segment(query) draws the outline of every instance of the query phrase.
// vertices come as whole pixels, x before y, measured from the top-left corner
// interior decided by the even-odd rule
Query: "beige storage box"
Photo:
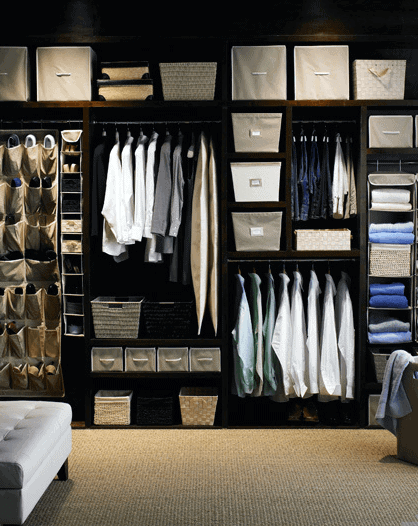
[[[157,372],[157,367],[156,359],[157,353],[156,348],[139,348],[127,347],[125,350],[125,372]]]
[[[29,101],[30,97],[30,71],[27,47],[0,47],[0,101]]]
[[[157,351],[157,368],[158,372],[189,372],[189,356],[188,347],[174,348],[176,347],[159,347]]]
[[[139,80],[149,78],[149,63],[145,61],[122,61],[118,62],[101,62],[101,78],[109,80]]]
[[[355,60],[353,63],[353,77],[354,97],[355,101],[359,99],[380,100],[388,99],[393,100],[404,100],[405,84],[406,60]]]
[[[64,233],[81,233],[82,231],[82,220],[70,219],[63,219],[61,222],[61,232]]]
[[[92,369],[93,372],[119,372],[123,371],[123,351],[122,347],[93,347],[91,351]]]
[[[406,277],[411,275],[411,245],[393,244],[385,244],[369,243],[369,273],[371,276],[388,277]]]
[[[369,117],[369,148],[413,148],[413,117],[410,115],[373,115]]]
[[[231,162],[231,168],[235,199],[236,202],[258,202],[279,201],[281,163],[255,162]]]
[[[163,96],[164,100],[213,100],[215,92],[217,64],[216,62],[180,62],[176,63],[159,63],[162,84]]]
[[[269,46],[233,46],[231,51],[232,73],[232,100],[285,100],[287,97],[287,91],[286,46],[282,45],[273,45]]]
[[[93,98],[92,91],[95,63],[95,54],[91,47],[73,46],[65,47],[39,47],[36,52],[37,68],[37,101],[91,101]]]
[[[348,46],[341,45],[331,46],[320,46],[295,46],[294,51],[294,60],[295,74],[294,78],[295,86],[295,100],[349,100],[349,50]]]
[[[77,240],[71,239],[73,240],[62,240],[62,245],[61,249],[63,253],[81,253],[82,251],[82,244],[81,240]]]
[[[153,97],[153,81],[149,79],[150,80],[97,80],[98,92],[98,96],[99,100],[107,101],[130,100],[151,100]]]
[[[235,148],[235,152],[278,152],[280,137],[282,118],[282,113],[232,113],[233,132]]]
[[[295,230],[296,246],[296,250],[322,251],[337,250],[351,250],[351,231],[348,229],[306,229],[304,230]]]
[[[280,251],[280,245],[282,218],[282,212],[231,212],[232,216],[235,243],[237,251]]]
[[[94,425],[130,425],[131,421],[131,406],[133,391],[101,390],[96,393],[94,400]]]
[[[221,372],[221,353],[220,348],[196,348],[192,347],[190,350],[190,372]]]

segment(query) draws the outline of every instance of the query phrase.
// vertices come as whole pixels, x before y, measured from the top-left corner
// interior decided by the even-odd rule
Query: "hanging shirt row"
[[[291,188],[292,210],[292,219],[296,221],[304,221],[310,219],[347,219],[351,216],[357,214],[357,201],[355,177],[352,150],[352,137],[348,136],[343,140],[340,133],[336,133],[334,139],[327,133],[320,137],[313,131],[309,140],[302,129],[299,137],[294,134],[292,144]]]
[[[235,323],[232,333],[234,360],[234,376],[231,392],[243,398],[247,396],[268,396],[276,402],[285,402],[292,398],[308,398],[317,393],[320,402],[335,400],[347,401],[354,398],[355,331],[352,304],[349,291],[350,279],[347,273],[342,272],[337,288],[330,273],[325,274],[325,287],[322,310],[320,306],[321,290],[316,272],[312,269],[310,273],[309,289],[306,308],[307,320],[302,292],[303,277],[298,270],[293,273],[294,279],[290,298],[289,293],[290,278],[285,271],[280,274],[279,293],[276,300],[274,277],[270,271],[266,275],[266,296],[263,301],[260,285],[262,280],[256,272],[248,273],[247,284],[241,273],[236,274],[235,309]]]

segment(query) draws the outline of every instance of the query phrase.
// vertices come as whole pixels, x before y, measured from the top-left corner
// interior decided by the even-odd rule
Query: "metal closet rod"
[[[399,165],[406,164],[412,164],[416,165],[418,164],[418,160],[414,161],[406,161],[400,160],[388,161],[368,160],[367,159],[367,164],[376,164],[377,166],[380,165],[392,165],[401,164]]]
[[[327,257],[325,258],[319,258],[307,259],[303,258],[299,259],[273,259],[275,260],[267,259],[240,259],[228,260],[229,263],[250,263],[248,264],[257,263],[264,263],[271,264],[278,263],[276,264],[297,263],[307,263],[322,262],[320,263],[329,262],[340,262],[357,261],[357,258],[339,258]]]
[[[330,124],[337,123],[355,123],[358,121],[354,120],[293,120],[292,123],[299,124],[310,124],[308,123],[320,124],[322,123],[327,124],[332,123]]]
[[[215,123],[220,123],[223,121],[217,120],[195,120],[191,121],[175,120],[172,121],[168,120],[162,120],[132,121],[116,121],[110,120],[108,121],[93,121],[93,124],[100,124],[104,125],[108,124],[119,125],[152,124],[191,124],[210,123],[208,124]]]
[[[8,120],[0,119],[0,124],[13,124],[17,123],[22,124],[31,124],[36,123],[41,124],[64,123],[80,123],[80,125],[83,121],[82,119],[74,120],[64,119],[66,120],[61,120],[57,119],[51,120],[42,119],[28,120],[17,119],[13,120]]]

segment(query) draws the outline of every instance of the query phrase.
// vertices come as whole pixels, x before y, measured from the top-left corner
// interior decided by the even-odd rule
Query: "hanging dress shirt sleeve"
[[[307,392],[308,386],[307,361],[307,350],[306,339],[307,341],[305,316],[302,295],[302,277],[299,271],[294,271],[294,282],[292,291],[291,310],[292,337],[291,354],[291,375],[293,379],[295,393],[297,397],[303,398]]]
[[[266,274],[267,286],[267,291],[266,304],[263,328],[264,363],[263,369],[264,373],[264,377],[263,396],[271,396],[275,394],[277,389],[277,385],[275,376],[273,356],[274,352],[272,346],[272,340],[275,322],[276,306],[276,301],[274,287],[274,279],[270,271]]]
[[[249,297],[250,309],[252,323],[254,343],[254,352],[256,360],[255,367],[255,382],[253,396],[258,397],[262,395],[263,389],[264,376],[263,372],[264,360],[263,333],[263,319],[261,293],[260,287],[261,281],[260,277],[255,273],[249,273],[251,293]]]
[[[141,241],[142,239],[145,225],[145,205],[146,201],[145,188],[146,153],[146,142],[148,141],[148,137],[142,134],[139,138],[135,152],[135,166],[134,189],[134,213],[132,230],[132,234],[131,236],[134,241]]]
[[[172,187],[170,211],[170,218],[169,235],[173,237],[177,237],[181,222],[183,203],[184,180],[182,162],[182,151],[183,135],[179,132],[178,140],[178,144],[175,146],[173,154],[173,174]]]
[[[172,182],[171,159],[171,143],[172,139],[171,135],[166,135],[160,150],[160,160],[155,191],[153,215],[151,228],[151,232],[164,237],[168,232],[170,208]]]
[[[146,158],[145,190],[145,221],[143,237],[152,238],[151,228],[154,204],[155,182],[155,160],[158,135],[154,130],[151,136],[147,149]]]
[[[133,174],[133,162],[132,147],[133,137],[129,134],[122,152],[122,178],[121,182],[122,190],[122,204],[120,212],[121,214],[121,239],[120,241],[128,245],[135,242],[132,238],[132,230],[134,218],[134,197]]]
[[[320,317],[319,296],[321,292],[318,279],[314,270],[311,270],[311,275],[310,279],[307,306],[307,337],[309,381],[308,390],[309,394],[317,394],[319,391],[318,379],[319,375],[320,359]]]
[[[337,133],[336,140],[336,148],[334,164],[333,179],[332,189],[333,191],[333,219],[342,219],[344,214],[344,199],[348,192],[348,179],[346,167],[341,144],[341,136]]]

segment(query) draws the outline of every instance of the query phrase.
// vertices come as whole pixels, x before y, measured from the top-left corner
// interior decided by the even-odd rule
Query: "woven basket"
[[[390,354],[383,354],[376,352],[372,352],[374,363],[376,378],[376,379],[378,383],[382,383],[383,381],[386,364],[390,356]]]
[[[354,60],[353,66],[354,99],[369,99],[376,100],[388,99],[395,100],[404,99],[406,63],[406,60]]]
[[[152,397],[145,397],[139,396],[137,399],[137,408],[136,417],[138,425],[173,425],[174,421],[173,416],[174,403],[173,396],[169,395],[158,395],[158,393]]]
[[[316,230],[295,230],[296,242],[296,250],[316,250],[320,251],[337,250],[351,250],[351,231],[347,229],[320,229]]]
[[[144,301],[142,305],[142,312],[146,333],[148,337],[179,338],[190,336],[191,330],[191,325],[194,303],[191,301],[177,302],[162,302]]]
[[[200,425],[213,426],[215,415],[218,397],[216,388],[208,387],[182,387],[180,391],[179,397],[182,420],[182,425]]]
[[[144,100],[151,99],[153,95],[153,82],[150,78],[149,80],[120,80],[116,81],[108,80],[97,80],[99,100],[111,101],[124,100]]]
[[[371,244],[369,260],[369,274],[373,276],[389,276],[387,277],[395,276],[402,277],[411,275],[411,249],[410,245],[388,245],[382,246],[379,244]]]
[[[130,425],[131,420],[130,416],[131,410],[132,391],[98,391],[95,396],[94,403],[94,425]]]
[[[141,304],[144,298],[135,296],[126,298],[108,297],[98,297],[91,301],[94,329],[96,338],[138,338]]]
[[[217,62],[182,62],[178,63],[159,63],[160,69],[164,100],[213,100],[214,98],[216,76]]]

